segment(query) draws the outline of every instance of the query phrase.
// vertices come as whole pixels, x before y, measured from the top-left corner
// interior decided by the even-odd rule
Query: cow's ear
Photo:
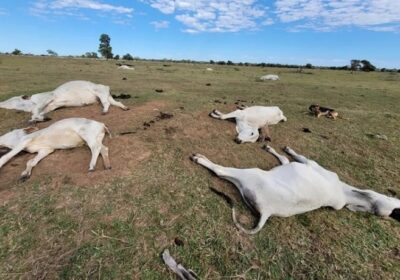
[[[31,97],[27,95],[23,95],[22,98],[22,99],[27,100],[31,99],[29,98]]]
[[[23,131],[27,134],[29,134],[39,130],[39,128],[37,127],[26,127],[28,128],[24,128]]]

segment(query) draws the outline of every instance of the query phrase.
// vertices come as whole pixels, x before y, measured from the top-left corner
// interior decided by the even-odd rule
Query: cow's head
[[[259,132],[258,128],[256,128],[252,127],[245,122],[238,122],[236,126],[236,131],[237,129],[238,134],[235,140],[235,142],[239,144],[247,142],[249,142],[253,143],[257,141],[259,137]]]
[[[19,96],[13,97],[0,103],[0,108],[8,109],[12,109],[19,110],[27,112],[32,112],[33,108],[36,105],[32,101],[29,96],[23,95],[25,96]]]
[[[40,128],[34,127],[28,127],[26,128],[13,130],[1,136],[0,137],[0,146],[6,147],[11,149],[15,147],[20,141],[23,137],[38,130]]]
[[[400,200],[395,197],[390,197],[373,191],[367,190],[366,191],[360,190],[353,190],[353,193],[355,193],[358,200],[359,200],[356,204],[355,211],[363,211],[373,213],[379,216],[392,218],[400,222]]]

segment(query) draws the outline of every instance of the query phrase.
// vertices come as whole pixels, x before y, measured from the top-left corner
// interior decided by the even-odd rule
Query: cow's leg
[[[294,160],[301,163],[306,164],[311,163],[309,162],[314,162],[314,161],[307,159],[305,156],[297,154],[295,151],[290,148],[291,147],[286,146],[284,149],[284,151],[292,157],[293,157]]]
[[[101,151],[101,145],[95,144],[93,145],[89,145],[89,147],[91,151],[92,157],[91,155],[91,160],[89,166],[89,172],[91,172],[95,170],[96,163],[99,155]]]
[[[105,134],[104,129],[102,132],[94,131],[88,131],[85,133],[80,134],[80,135],[86,142],[91,151],[92,156],[91,159],[89,166],[89,172],[90,172],[95,170],[96,163],[99,155],[103,146],[102,142],[104,138]]]
[[[0,160],[0,168],[3,166],[10,160],[20,152],[25,149],[26,145],[29,142],[23,142],[25,143],[21,143],[14,148],[6,154],[1,157]]]
[[[214,172],[217,176],[227,180],[234,184],[239,190],[243,195],[244,190],[244,186],[241,184],[240,180],[247,176],[244,174],[242,169],[233,168],[229,167],[224,167],[220,165],[216,164],[212,162],[204,156],[200,154],[195,154],[191,156],[191,159],[195,162],[201,165]]]
[[[268,125],[266,125],[260,129],[260,134],[259,141],[262,142],[267,141],[271,141],[269,128]]]
[[[27,162],[27,166],[25,170],[23,171],[21,175],[20,180],[23,181],[27,180],[31,175],[32,169],[44,158],[50,154],[55,150],[52,149],[41,149],[43,150],[39,150],[37,156]]]
[[[101,103],[103,108],[102,113],[105,114],[107,113],[111,104],[108,97],[108,93],[98,93],[96,94],[99,99]]]
[[[218,119],[223,119],[221,120],[227,119],[234,118],[239,117],[242,111],[240,110],[236,110],[230,113],[226,114],[224,114],[217,110],[213,110],[210,114],[211,117]]]
[[[246,204],[254,214],[259,213],[258,208],[255,201],[255,196],[252,190],[241,183],[242,179],[246,178],[246,174],[244,174],[243,170],[235,168],[226,167],[220,166],[222,165],[215,164],[208,159],[204,156],[200,154],[195,154],[190,157],[193,161],[205,167],[215,173],[219,177],[223,179],[227,180],[234,184],[238,189],[243,199]]]
[[[214,172],[217,176],[222,177],[232,176],[233,175],[232,173],[234,172],[230,172],[235,168],[228,168],[215,164],[209,160],[209,159],[204,156],[200,154],[195,154],[191,156],[191,159],[195,162],[201,165]]]
[[[277,153],[273,148],[267,145],[267,146],[262,147],[268,152],[274,156],[280,161],[281,165],[288,164],[290,163],[289,159],[286,157],[282,155]]]
[[[34,108],[32,113],[32,117],[30,121],[31,122],[41,121],[50,120],[50,118],[46,118],[45,115],[49,112],[53,111],[60,107],[64,106],[64,104],[59,102],[57,102],[53,99],[49,99],[45,104],[39,105]]]
[[[111,95],[110,93],[108,96],[108,100],[111,105],[118,107],[126,111],[127,110],[128,110],[130,109],[121,103],[122,102],[115,101]]]
[[[107,169],[111,169],[111,166],[109,158],[109,151],[108,147],[107,147],[103,145],[102,144],[100,152],[103,159],[104,165],[106,170]]]

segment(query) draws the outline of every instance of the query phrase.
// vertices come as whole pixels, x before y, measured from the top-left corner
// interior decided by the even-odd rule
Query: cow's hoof
[[[198,162],[200,158],[203,159],[207,160],[207,159],[204,155],[198,154],[194,154],[189,158],[196,163],[198,163]]]
[[[289,153],[290,153],[291,149],[289,146],[286,146],[283,148],[284,152]]]
[[[51,121],[52,119],[49,117],[45,117],[43,120],[43,122]]]
[[[196,154],[193,154],[189,157],[190,159],[191,160],[194,162],[197,162],[197,159]]]
[[[204,158],[206,157],[200,154],[192,154],[190,157],[191,160],[196,163],[198,162],[199,158]]]
[[[19,182],[23,182],[22,183],[27,181],[30,177],[29,175],[23,175],[19,178]]]
[[[103,110],[102,115],[105,115],[109,112],[104,112]]]
[[[113,168],[110,166],[104,168],[107,170],[111,170]]]
[[[88,172],[91,173],[95,171],[95,169],[89,169]]]
[[[272,139],[270,137],[266,137],[264,140],[264,141],[271,142],[272,142]]]
[[[129,111],[131,109],[127,107],[122,109],[125,111]]]
[[[267,151],[269,152],[271,149],[272,148],[268,145],[264,145],[262,148]]]

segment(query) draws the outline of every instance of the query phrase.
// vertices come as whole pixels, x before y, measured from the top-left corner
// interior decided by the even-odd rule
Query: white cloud
[[[275,12],[277,16],[281,21],[287,23],[302,22],[290,28],[295,30],[312,29],[319,31],[330,31],[342,27],[349,27],[353,26],[378,31],[392,31],[399,30],[400,16],[400,1],[396,0],[277,0],[275,4],[276,9]]]
[[[263,22],[271,22],[267,15],[268,8],[257,3],[257,0],[174,0],[143,0],[153,7],[165,14],[175,14],[175,19],[184,24],[185,26],[184,32],[192,33],[205,32],[234,32],[242,30],[253,30],[261,26]]]
[[[0,16],[3,16],[8,14],[7,10],[3,8],[0,8]]]
[[[153,21],[149,24],[151,24],[155,27],[154,28],[158,30],[159,29],[168,28],[169,26],[169,22],[167,21]]]
[[[134,9],[121,6],[116,6],[108,4],[93,0],[56,0],[50,2],[49,7],[52,9],[76,8],[82,8],[96,10],[106,12],[114,12],[122,14],[129,14],[133,12],[133,10]]]
[[[123,15],[129,18],[132,17],[133,9],[126,7],[113,5],[105,3],[100,1],[94,0],[37,0],[31,7],[30,11],[34,15],[40,16],[49,15],[58,15],[73,16],[78,17],[82,19],[88,19],[88,17],[83,14],[82,10],[92,10],[104,13],[110,13],[119,15]]]

